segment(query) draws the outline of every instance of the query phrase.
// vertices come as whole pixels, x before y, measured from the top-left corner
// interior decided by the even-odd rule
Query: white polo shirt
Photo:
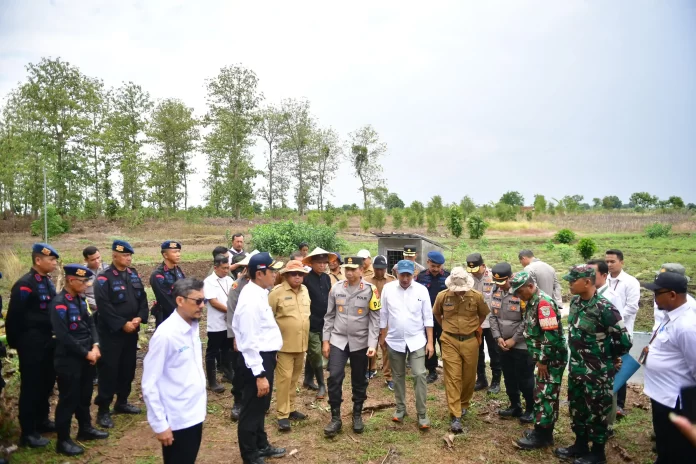
[[[224,306],[227,306],[228,296],[234,281],[230,276],[218,277],[214,272],[204,280],[204,297],[210,300],[215,299]],[[227,330],[226,319],[226,313],[216,309],[209,303],[207,303],[207,332],[218,332]]]
[[[404,354],[407,347],[410,352],[423,348],[427,342],[425,327],[433,327],[433,316],[429,293],[425,286],[417,282],[413,281],[407,289],[402,288],[398,280],[385,284],[381,292],[380,329],[388,328],[386,343],[391,349]]]
[[[148,421],[154,433],[160,433],[170,428],[174,431],[184,429],[201,423],[205,420],[207,407],[206,379],[203,371],[202,348],[199,333],[199,324],[197,320],[189,324],[175,311],[156,330],[149,343],[148,352],[145,358],[141,385],[144,400],[146,404]]]

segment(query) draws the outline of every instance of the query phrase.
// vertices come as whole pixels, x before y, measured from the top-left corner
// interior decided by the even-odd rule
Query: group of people
[[[621,250],[607,250],[604,259],[573,266],[563,278],[569,282],[571,294],[567,342],[561,322],[561,286],[554,269],[524,249],[517,256],[524,270],[513,274],[511,263],[501,262],[489,268],[480,253],[468,254],[465,266],[445,270],[445,256],[437,251],[428,252],[424,267],[417,263],[417,247],[405,245],[402,259],[390,268],[385,256],[372,257],[368,249],[347,257],[302,243],[285,266],[266,252],[245,253],[243,234],[233,236],[233,248],[215,247],[212,272],[204,281],[186,277],[179,265],[182,245],[174,240],[161,243],[162,262],[152,273],[149,281],[157,300],[152,309],[158,327],[149,342],[142,378],[142,391],[150,424],[162,446],[164,462],[194,463],[202,440],[208,389],[218,394],[226,389],[217,380],[218,370],[232,386],[232,420],[238,421],[238,441],[243,462],[257,464],[286,453],[269,443],[264,424],[275,386],[278,430],[288,431],[307,416],[295,406],[297,384],[304,369],[303,387],[316,391],[316,400],[327,398],[332,416],[323,433],[332,438],[342,431],[341,407],[346,364],[351,362],[352,432],[364,432],[362,414],[370,380],[381,370],[387,388],[394,392],[396,407],[391,420],[403,424],[407,419],[405,374],[410,367],[415,392],[415,425],[424,432],[431,427],[426,408],[428,384],[438,381],[438,350],[441,360],[451,432],[460,433],[475,390],[499,393],[502,379],[510,404],[497,414],[533,426],[516,441],[519,448],[529,450],[553,446],[562,377],[568,368],[568,398],[575,443],[553,450],[558,457],[580,464],[606,463],[605,443],[612,434],[614,418],[624,416],[625,386],[614,385],[614,378],[630,348],[642,284],[624,271]],[[71,417],[78,418],[78,440],[107,438],[109,433],[93,428],[89,412],[94,381],[97,385],[98,426],[113,428],[111,404],[116,396],[113,413],[136,414],[141,410],[127,402],[134,377],[140,326],[148,320],[148,305],[142,278],[131,265],[134,248],[119,239],[112,243],[112,264],[105,267],[95,246],[84,249],[85,264],[65,265],[65,286],[58,295],[49,276],[57,266],[58,251],[46,244],[35,244],[32,250],[33,269],[13,286],[7,317],[7,342],[19,353],[21,381],[19,410],[22,446],[41,447],[49,442],[40,433],[58,431],[57,452],[78,455],[84,450],[70,439]],[[656,323],[653,337],[641,360],[645,369],[645,393],[651,398],[659,463],[688,462],[694,450],[673,425],[670,414],[686,411],[682,389],[696,386],[696,305],[688,294],[685,267],[669,262],[645,288],[654,291]],[[60,395],[54,422],[49,420],[48,400],[57,378]],[[207,344],[204,364],[198,321],[206,312]],[[491,382],[486,375],[486,352],[490,360]]]

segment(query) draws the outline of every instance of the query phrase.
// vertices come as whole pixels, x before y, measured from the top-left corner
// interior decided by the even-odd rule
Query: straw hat
[[[456,267],[452,269],[449,277],[446,278],[445,284],[450,291],[457,292],[465,292],[471,290],[474,286],[474,281],[472,276],[462,267]]]
[[[305,269],[305,268],[301,261],[297,260],[290,260],[283,269],[279,271],[280,274],[284,274],[288,272],[301,272],[307,274],[309,271]]]
[[[310,266],[314,260],[312,258],[314,257],[325,256],[330,263],[338,259],[336,255],[321,248],[317,247],[302,260],[302,264]]]

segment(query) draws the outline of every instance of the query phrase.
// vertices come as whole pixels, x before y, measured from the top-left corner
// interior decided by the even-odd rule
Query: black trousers
[[[94,402],[101,411],[108,410],[115,394],[117,403],[126,403],[130,394],[135,374],[138,333],[128,334],[124,332],[108,333],[102,330],[99,334],[100,338],[101,357],[99,361],[99,377],[98,394]]]
[[[233,396],[234,403],[238,403],[241,404],[244,385],[244,376],[242,375],[242,371],[245,367],[243,357],[240,352],[234,350],[234,338],[227,338],[230,352],[231,361],[234,371],[234,375],[232,381],[231,393]]]
[[[435,320],[433,320],[433,329],[434,345],[437,344],[440,348],[440,353],[442,353],[442,346],[440,343],[440,339],[442,332],[442,328],[439,323]],[[432,373],[435,372],[438,365],[438,361],[437,350],[435,350],[432,357],[428,358],[426,357],[425,365],[427,370]]]
[[[501,351],[500,356],[506,391],[509,399],[512,406],[520,405],[520,392],[525,401],[527,411],[532,411],[534,406],[533,389],[534,391],[534,373],[535,363],[532,357],[529,355],[527,350],[514,348],[508,351]]]
[[[240,414],[238,429],[238,440],[241,456],[244,461],[250,461],[258,457],[258,451],[268,446],[269,442],[265,430],[265,415],[270,406],[273,389],[274,372],[276,365],[276,352],[260,352],[263,361],[263,365],[270,388],[269,392],[265,397],[258,398],[256,380],[251,370],[246,365],[242,355],[239,366],[243,366],[237,374],[243,376],[242,408]]]
[[[227,352],[230,346],[227,340],[227,330],[212,332],[207,332],[208,339],[205,357],[206,363],[217,360],[218,366],[222,366],[223,352]]]
[[[617,392],[617,406],[623,409],[625,407],[625,403],[627,392],[627,386],[626,384],[620,388]]]
[[[493,378],[500,380],[502,369],[500,359],[500,351],[498,348],[497,343],[494,339],[490,328],[484,328],[482,336],[483,340],[479,347],[479,354],[477,370],[477,378],[485,378],[485,365],[484,342],[489,350],[488,351]]]
[[[57,358],[55,362],[59,392],[59,398],[55,414],[55,421],[58,440],[66,440],[70,438],[70,428],[73,413],[77,419],[80,429],[91,427],[90,406],[93,389],[94,367],[88,361],[74,358],[63,359]]]
[[[95,327],[99,327],[98,323],[99,319],[99,315],[98,311],[93,311],[92,314],[94,325]],[[97,365],[94,366],[94,376],[95,382],[98,378],[98,372]]]
[[[352,402],[362,404],[366,399],[368,394],[366,394],[369,381],[365,378],[368,366],[367,348],[351,352],[348,344],[343,351],[331,344],[328,364],[329,370],[328,387],[329,405],[333,408],[341,407],[342,399],[342,388],[345,377],[345,368],[348,360],[350,358],[351,368]]]
[[[678,429],[674,425],[669,418],[670,411],[679,414],[683,414],[678,399],[676,408],[670,408],[651,399],[653,424],[654,432],[656,436],[657,458],[654,464],[692,464],[696,455],[696,449]]]
[[[195,463],[202,439],[203,422],[199,424],[183,429],[173,431],[173,443],[169,446],[162,446],[162,451],[164,464],[191,464]]]
[[[51,345],[39,353],[35,349],[28,353],[22,349],[18,350],[20,375],[19,418],[22,436],[26,436],[36,433],[37,425],[49,419],[49,401],[56,379],[54,367],[54,349]]]

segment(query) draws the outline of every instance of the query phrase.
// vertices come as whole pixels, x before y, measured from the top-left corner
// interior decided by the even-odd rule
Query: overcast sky
[[[554,198],[581,193],[590,204],[593,197],[616,194],[626,203],[631,192],[646,190],[662,198],[679,194],[688,202],[696,202],[696,1],[450,1],[409,2],[245,1],[126,1],[0,0],[0,97],[26,76],[24,66],[45,56],[60,57],[113,87],[130,80],[146,88],[154,99],[177,97],[201,114],[205,112],[203,83],[223,66],[240,63],[256,72],[267,101],[276,102],[288,97],[307,97],[320,124],[333,127],[343,136],[362,125],[373,124],[389,147],[383,164],[388,187],[408,203],[441,194],[446,203],[470,194],[478,204],[496,200],[507,190],[519,190],[530,205],[536,192]],[[346,165],[333,184],[332,204],[362,203],[357,181]],[[202,189],[196,190],[193,204],[202,202]],[[197,179],[205,178],[203,161]],[[255,162],[261,167],[260,149]]]

